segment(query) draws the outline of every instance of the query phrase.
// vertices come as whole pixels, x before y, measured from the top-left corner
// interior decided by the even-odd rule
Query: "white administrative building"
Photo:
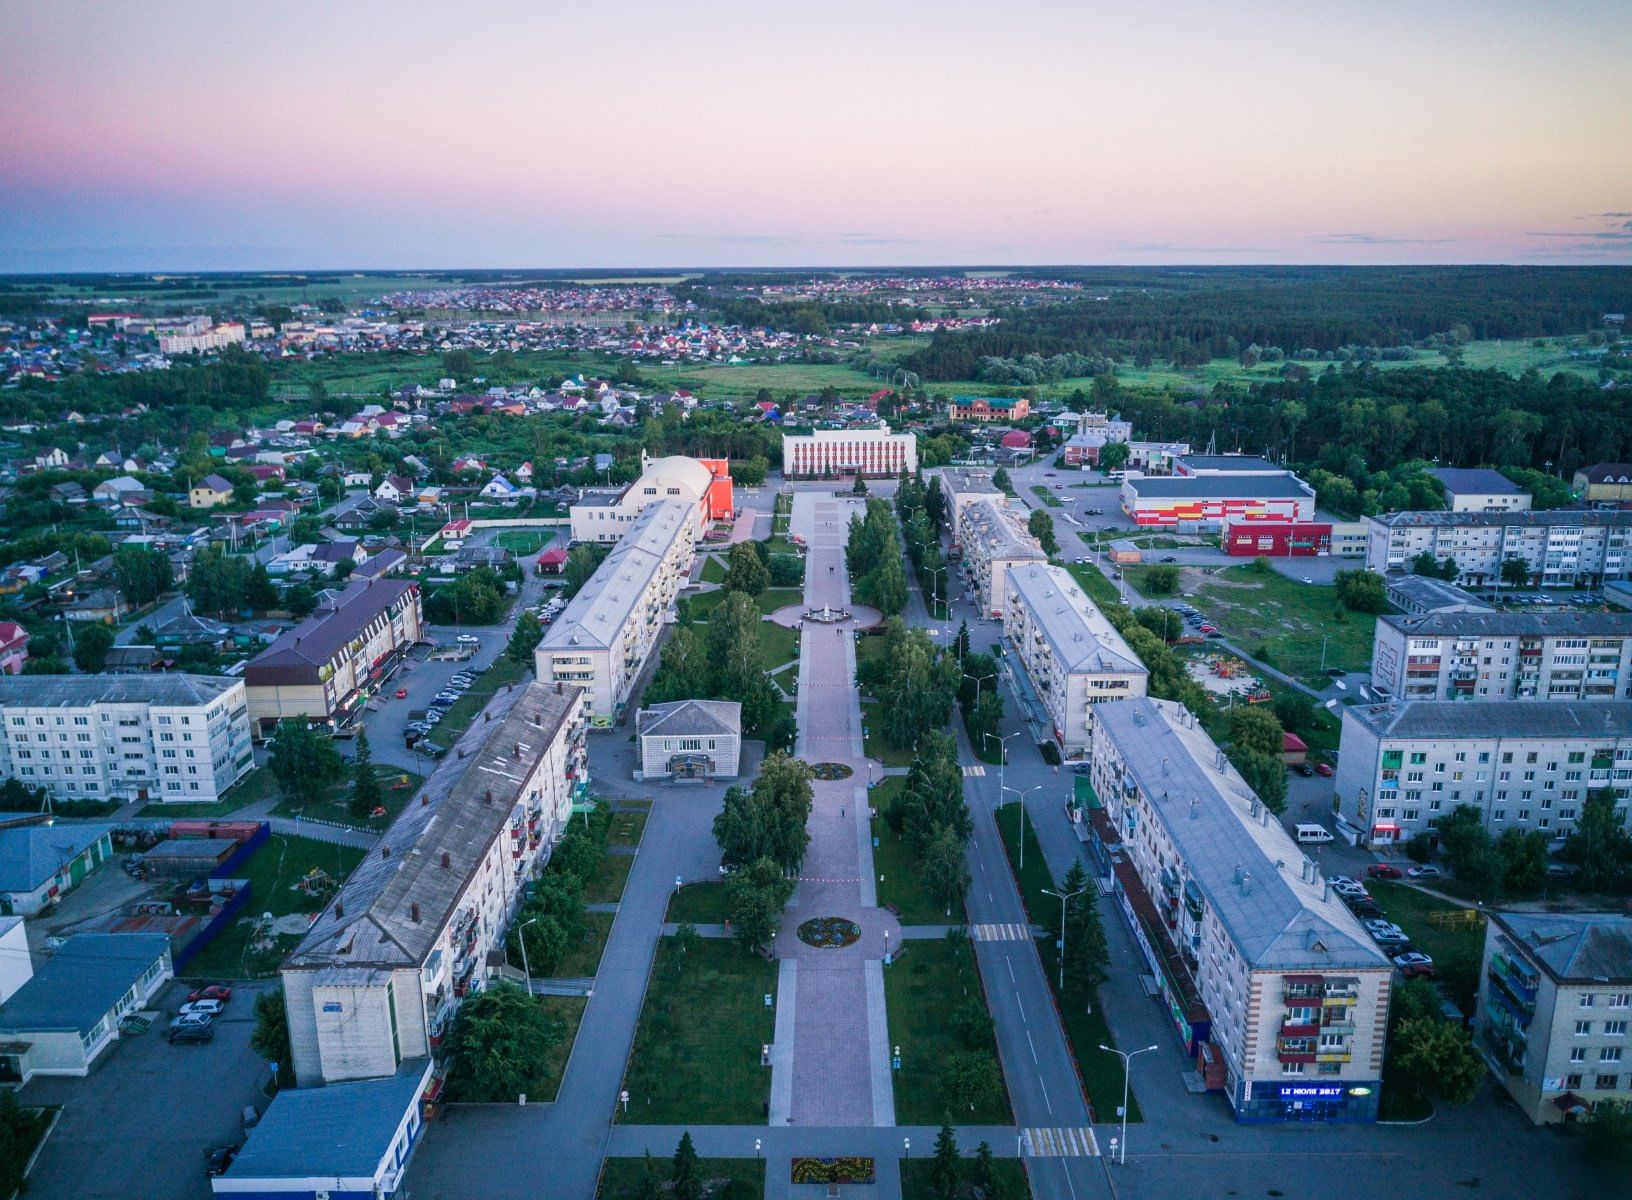
[[[885,422],[880,422],[877,426],[815,431],[810,434],[785,434],[783,438],[783,473],[786,478],[834,478],[860,475],[864,477],[896,477],[902,472],[916,472],[918,464],[915,433],[893,433]]]

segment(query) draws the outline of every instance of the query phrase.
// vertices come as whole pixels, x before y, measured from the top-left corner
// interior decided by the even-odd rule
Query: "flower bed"
[[[854,944],[861,936],[860,927],[854,922],[838,916],[808,919],[797,928],[797,935],[802,942],[817,948],[842,948]]]
[[[870,1185],[875,1183],[875,1170],[874,1159],[867,1157],[849,1157],[825,1158],[795,1157],[791,1165],[791,1182],[795,1184],[847,1184]]]
[[[840,763],[825,762],[813,764],[811,768],[814,778],[825,781],[837,781],[849,778],[854,774],[853,769],[847,765]]]

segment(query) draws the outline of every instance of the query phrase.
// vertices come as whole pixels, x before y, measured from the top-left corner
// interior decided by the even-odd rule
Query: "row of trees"
[[[948,913],[962,904],[971,880],[966,865],[966,849],[974,827],[964,796],[962,769],[958,762],[956,740],[944,731],[930,730],[922,737],[901,791],[897,792],[884,816],[892,831],[904,839],[917,859],[926,888],[946,905]]]
[[[761,652],[761,616],[752,599],[740,591],[727,591],[711,612],[701,637],[694,631],[691,603],[683,598],[676,606],[679,618],[660,651],[659,666],[645,692],[644,703],[651,704],[687,699],[716,699],[736,701],[742,705],[741,718],[745,733],[762,739],[772,751],[791,744],[794,733],[792,718],[777,686],[763,667]]]
[[[726,897],[736,941],[749,950],[758,950],[774,938],[809,843],[807,824],[813,804],[812,772],[808,764],[779,751],[768,755],[750,788],[732,786],[727,792],[722,810],[716,817],[712,828],[725,866],[732,871],[726,885]]]
[[[480,567],[466,573],[450,583],[442,585],[429,592],[423,601],[426,618],[429,622],[439,624],[460,624],[482,626],[496,624],[502,619],[510,604],[505,581],[498,571],[488,567]]]
[[[506,942],[507,954],[523,961],[533,976],[546,977],[554,974],[563,959],[586,936],[584,894],[603,854],[608,814],[598,810],[587,824],[572,824],[551,852],[546,869],[533,888],[511,926]]]
[[[871,720],[877,722],[884,737],[900,750],[919,745],[931,732],[942,729],[949,719],[958,693],[961,673],[955,653],[935,645],[925,630],[906,626],[898,617],[886,622],[882,651],[857,665],[857,683],[861,690],[880,701]]]
[[[195,555],[188,573],[186,594],[195,611],[211,616],[232,617],[245,610],[263,612],[279,607],[279,593],[262,563],[229,553],[220,545],[210,545]]]
[[[901,560],[902,551],[896,519],[888,503],[878,499],[869,499],[866,505],[865,516],[851,516],[846,549],[846,563],[855,599],[878,609],[886,616],[893,616],[901,612],[907,602],[907,583]]]
[[[1477,808],[1463,804],[1437,823],[1438,844],[1457,879],[1472,889],[1476,897],[1487,904],[1497,903],[1505,896],[1528,896],[1538,894],[1547,883],[1550,839],[1546,831],[1509,829],[1493,839]],[[1574,886],[1589,892],[1622,892],[1632,886],[1632,841],[1616,814],[1616,800],[1612,788],[1589,791],[1574,829],[1563,847],[1562,858],[1576,867]],[[1432,850],[1433,834],[1418,834],[1407,848],[1414,858],[1426,861]]]
[[[946,603],[949,570],[940,545],[939,532],[947,514],[947,502],[938,477],[932,477],[926,485],[920,478],[904,478],[899,483],[895,498],[896,511],[906,542],[906,552],[915,572],[921,593],[926,599],[932,616]]]

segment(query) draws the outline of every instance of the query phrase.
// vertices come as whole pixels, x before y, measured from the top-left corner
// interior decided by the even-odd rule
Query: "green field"
[[[1325,641],[1324,666],[1351,671],[1368,670],[1377,616],[1343,609],[1337,602],[1334,588],[1303,584],[1270,571],[1259,573],[1250,564],[1222,569],[1207,582],[1193,588],[1196,606],[1221,629],[1225,637],[1248,653],[1309,684],[1322,686],[1328,682],[1322,671],[1322,645]],[[1196,576],[1186,571],[1186,583]]]
[[[946,1120],[962,1124],[1008,1124],[1012,1119],[1007,1097],[972,1110],[964,1104],[955,1112],[940,1086],[943,1066],[949,1055],[969,1049],[954,1032],[946,1014],[966,999],[985,1005],[972,945],[968,940],[924,939],[904,944],[892,965],[885,968],[885,988],[890,1042],[901,1050],[902,1067],[893,1074],[897,1120],[903,1124],[938,1124]],[[997,1062],[995,1035],[980,1049]]]
[[[726,576],[726,567],[718,557],[710,555],[705,557],[702,570],[699,577],[702,582],[717,584],[724,584]]]
[[[595,975],[608,938],[615,914],[593,912],[583,914],[581,935],[577,943],[570,947],[553,972],[556,977],[566,979],[591,977]]]
[[[1462,911],[1471,906],[1446,901],[1403,883],[1380,880],[1367,880],[1367,889],[1385,911],[1389,920],[1399,925],[1415,947],[1434,959],[1436,977],[1448,995],[1467,1013],[1471,1014],[1478,985],[1485,937],[1483,925],[1436,926],[1429,921],[1431,914]]]
[[[669,1196],[673,1159],[666,1157],[649,1159],[631,1158],[607,1158],[603,1162],[597,1200],[645,1200],[650,1196]],[[742,1158],[730,1159],[698,1158],[698,1174],[707,1195],[712,1196],[734,1182],[751,1190],[756,1197],[764,1192],[765,1164],[763,1160]],[[653,1181],[646,1180],[649,1172]]]
[[[272,815],[317,819],[379,830],[386,828],[418,792],[424,780],[420,775],[402,768],[374,763],[373,770],[381,791],[381,807],[385,810],[382,815],[357,817],[350,810],[350,795],[356,774],[355,764],[347,761],[345,777],[330,788],[325,796],[311,805],[282,796],[272,810]],[[270,768],[260,768],[261,772],[272,779]]]
[[[700,939],[682,956],[672,936],[659,941],[624,1085],[630,1096],[628,1114],[617,1113],[618,1121],[643,1124],[762,1124],[769,1097],[770,1070],[760,1065],[761,1046],[774,1040],[774,1008],[764,1005],[763,996],[776,994],[777,964],[723,939]]]
[[[625,854],[605,854],[599,861],[585,888],[584,899],[586,903],[614,903],[619,900],[634,862],[634,856]]]
[[[864,755],[876,760],[886,767],[909,767],[915,754],[911,747],[896,747],[876,728],[879,705],[877,701],[867,701],[860,704],[864,732]]]
[[[538,1092],[528,1092],[529,1101],[548,1103],[555,1099],[571,1053],[588,999],[580,996],[542,996],[537,999],[547,1015],[563,1021],[565,1029],[564,1037],[550,1052],[546,1062],[546,1068]]]
[[[1054,508],[1063,507],[1063,503],[1050,488],[1039,485],[1034,485],[1030,489],[1042,502],[1047,507]]]
[[[547,537],[553,539],[553,535],[538,531],[522,529],[505,529],[498,532],[494,539],[496,545],[517,555],[531,555],[539,553]]]
[[[922,883],[918,858],[902,837],[892,832],[883,816],[889,804],[889,797],[885,790],[888,785],[904,783],[904,777],[890,777],[873,790],[872,802],[881,815],[871,822],[872,833],[878,842],[873,851],[873,861],[879,905],[894,909],[903,925],[958,923],[964,919],[961,907],[948,916],[944,905],[928,892]]]
[[[729,915],[724,883],[709,882],[705,883],[688,883],[671,898],[665,919],[667,923],[723,924]]]
[[[763,622],[760,628],[760,663],[769,672],[796,660],[800,637],[798,631],[770,622]],[[786,686],[791,686],[791,680]]]

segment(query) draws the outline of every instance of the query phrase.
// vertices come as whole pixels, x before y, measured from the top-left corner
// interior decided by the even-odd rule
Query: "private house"
[[[413,480],[401,475],[389,475],[374,489],[373,494],[377,500],[397,504],[412,503],[416,494],[416,488]]]
[[[1632,463],[1598,463],[1579,469],[1573,474],[1572,485],[1579,499],[1592,507],[1618,508],[1632,506]]]
[[[212,473],[206,476],[189,490],[189,507],[196,509],[206,509],[230,503],[232,499],[233,489],[232,483],[220,475]]]
[[[684,700],[642,708],[636,715],[636,730],[641,750],[641,778],[647,781],[662,779],[705,781],[715,779],[732,779],[738,776],[741,748],[741,705],[734,701]]]
[[[19,623],[8,621],[0,621],[0,673],[11,675],[19,675],[28,659],[29,634]]]

